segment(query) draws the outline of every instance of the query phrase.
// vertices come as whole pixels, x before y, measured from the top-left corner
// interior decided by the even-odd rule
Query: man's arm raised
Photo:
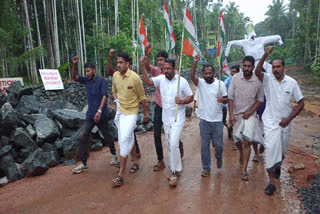
[[[198,86],[199,80],[200,79],[196,76],[195,75],[197,65],[200,59],[200,57],[201,56],[197,55],[194,57],[194,61],[191,69],[190,75],[191,79],[196,86]]]
[[[77,71],[77,65],[79,58],[78,56],[74,56],[72,60],[73,64],[72,69],[72,80],[76,81],[78,80]]]
[[[108,62],[107,66],[107,70],[109,74],[109,75],[113,75],[114,71],[115,72],[112,67],[112,58],[114,54],[116,51],[115,49],[110,49],[109,54]]]
[[[154,83],[152,79],[150,79],[146,70],[146,66],[145,65],[147,60],[147,56],[142,56],[140,60],[142,69],[143,77],[144,81],[147,85],[154,86]]]
[[[149,54],[149,50],[151,47],[150,43],[148,42],[145,47],[145,54],[146,58],[144,64],[145,67],[148,73],[149,72],[151,71],[151,68],[148,56]]]
[[[261,82],[262,80],[263,82],[264,74],[262,71],[263,65],[268,55],[272,53],[274,47],[273,46],[269,46],[264,54],[260,60],[255,70],[255,74]]]

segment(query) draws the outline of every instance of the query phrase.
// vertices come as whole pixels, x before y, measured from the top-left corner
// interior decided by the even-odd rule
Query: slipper
[[[123,181],[124,182],[122,177],[121,176],[117,176],[116,178],[112,180],[112,186],[115,187],[119,187],[123,185]]]
[[[253,161],[255,162],[259,162],[259,156],[255,155],[254,154]]]
[[[169,182],[168,183],[170,187],[176,187],[176,186],[178,182],[178,177],[176,175],[172,175],[170,178]]]
[[[153,170],[154,171],[159,171],[165,168],[165,165],[163,161],[160,161],[160,163],[159,161],[157,165],[154,165]]]
[[[249,181],[249,177],[247,173],[241,173],[241,180],[245,181]]]
[[[129,172],[132,174],[136,173],[138,171],[139,167],[139,165],[137,164],[132,164],[134,165],[130,168]]]

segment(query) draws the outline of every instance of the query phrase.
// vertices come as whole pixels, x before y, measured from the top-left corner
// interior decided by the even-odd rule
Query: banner
[[[42,80],[42,81],[44,85],[45,90],[60,90],[64,89],[63,82],[62,82],[60,74],[58,70],[54,69],[41,69],[39,70]]]
[[[12,83],[16,81],[20,81],[20,82],[22,86],[24,85],[23,82],[23,78],[21,77],[16,77],[14,78],[0,78],[0,88],[2,93],[6,93],[6,90]]]

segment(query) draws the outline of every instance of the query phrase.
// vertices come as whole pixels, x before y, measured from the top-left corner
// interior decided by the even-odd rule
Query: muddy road
[[[23,213],[55,213],[59,214],[66,213],[101,213],[302,213],[297,195],[297,187],[305,186],[311,183],[307,176],[317,173],[320,168],[317,164],[316,157],[319,153],[311,147],[316,141],[320,141],[317,137],[320,133],[320,111],[307,109],[294,120],[289,149],[287,156],[282,167],[282,174],[280,179],[277,183],[277,190],[273,197],[265,195],[264,189],[268,182],[268,178],[264,166],[263,155],[259,163],[252,162],[253,152],[252,152],[248,168],[250,179],[247,183],[240,179],[239,156],[237,151],[232,151],[232,141],[228,140],[225,129],[224,139],[223,169],[217,169],[216,160],[212,157],[212,169],[211,176],[205,178],[201,177],[201,161],[200,150],[199,121],[194,115],[186,121],[182,137],[185,154],[183,160],[183,173],[176,188],[169,188],[166,179],[169,173],[167,145],[162,135],[166,168],[159,172],[153,172],[152,168],[157,161],[153,138],[153,131],[137,137],[141,149],[140,170],[135,174],[130,174],[129,169],[132,163],[128,164],[124,178],[125,184],[120,188],[115,189],[111,187],[111,180],[116,176],[118,169],[108,164],[111,156],[107,148],[99,152],[91,153],[88,163],[89,171],[76,175],[71,173],[73,166],[59,166],[52,168],[44,175],[38,177],[26,178],[0,188],[0,214]],[[305,169],[291,174],[287,173],[288,167],[301,162],[305,165]],[[214,158],[214,150],[211,146],[211,153]],[[116,142],[117,154],[119,154],[119,148]],[[320,102],[314,105],[314,101],[311,105],[316,107]]]

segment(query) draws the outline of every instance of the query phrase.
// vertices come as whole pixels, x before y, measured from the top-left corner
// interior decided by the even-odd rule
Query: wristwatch
[[[101,115],[102,112],[99,108],[97,112],[99,112]]]

